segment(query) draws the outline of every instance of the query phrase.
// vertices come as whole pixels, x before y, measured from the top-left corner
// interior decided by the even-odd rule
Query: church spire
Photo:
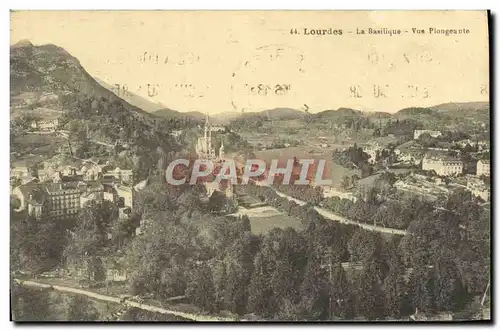
[[[221,145],[219,151],[219,157],[220,159],[224,159],[224,141],[222,138],[221,143]]]
[[[206,147],[206,144],[208,132],[207,129],[208,131],[208,113],[206,113],[206,115],[204,127],[204,138],[205,144],[204,142],[205,146],[203,147]]]
[[[207,112],[207,122],[208,138],[208,150],[209,158],[213,157],[215,154],[212,150],[212,136],[211,132],[212,132],[210,123],[209,121],[209,117]]]

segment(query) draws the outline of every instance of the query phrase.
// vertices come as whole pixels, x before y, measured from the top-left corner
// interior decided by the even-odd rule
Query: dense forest
[[[201,209],[197,194],[189,186],[166,189],[160,182],[146,188],[138,201],[137,212],[151,220],[142,235],[134,236],[135,226],[128,222],[108,221],[114,218],[112,206],[104,205],[85,208],[73,230],[73,240],[68,242],[52,240],[52,225],[40,224],[35,243],[24,237],[28,222],[19,221],[13,225],[18,243],[13,246],[24,267],[38,265],[45,260],[53,260],[56,256],[45,252],[58,251],[62,245],[64,258],[83,256],[82,252],[94,257],[120,250],[124,256],[129,274],[129,292],[134,295],[154,294],[159,300],[185,294],[191,303],[209,313],[228,311],[241,316],[252,314],[269,319],[380,319],[405,317],[417,309],[427,312],[450,311],[461,312],[485,291],[489,275],[490,225],[488,212],[480,207],[475,199],[466,194],[454,195],[443,201],[443,209],[436,210],[422,202],[411,200],[399,207],[389,204],[385,207],[359,207],[363,219],[379,218],[379,222],[408,223],[412,235],[386,238],[377,233],[325,220],[309,205],[302,206],[279,196],[271,188],[252,185],[241,186],[245,191],[302,222],[302,229],[275,229],[263,235],[252,234],[249,219],[213,215]],[[370,204],[380,203],[378,195],[374,194],[364,202]],[[26,260],[33,248],[34,244],[40,255]],[[111,240],[105,235],[109,230],[116,235]],[[129,222],[136,222],[140,218],[138,213]]]

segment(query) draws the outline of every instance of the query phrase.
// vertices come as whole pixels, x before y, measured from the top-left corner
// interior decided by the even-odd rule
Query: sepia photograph
[[[410,323],[491,322],[492,290],[491,197],[490,14],[487,10],[397,11],[320,11],[72,10],[10,10],[10,107],[10,320],[14,322],[310,322],[383,322]]]

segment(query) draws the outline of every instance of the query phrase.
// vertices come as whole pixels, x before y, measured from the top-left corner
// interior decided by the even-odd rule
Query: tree
[[[11,285],[11,303],[12,319],[16,322],[25,322],[48,321],[54,320],[53,311],[47,303],[47,296],[49,295],[46,290],[22,287],[13,283]]]
[[[446,259],[442,259],[437,262],[435,269],[434,267],[436,285],[435,289],[436,289],[435,297],[436,301],[436,309],[440,311],[445,310],[447,311],[460,309],[464,307],[467,299],[461,283],[461,280],[456,267],[452,261]]]
[[[262,253],[258,253],[255,258],[254,267],[248,292],[249,294],[247,310],[258,315],[265,316],[270,313],[269,309],[269,299],[272,294],[272,289],[268,280],[267,268],[266,268]]]
[[[390,264],[389,272],[384,282],[385,300],[385,314],[390,317],[397,318],[403,314],[408,312],[407,305],[406,307],[407,291],[408,291],[404,277],[403,278],[405,270],[396,252],[393,252]]]
[[[217,190],[212,193],[212,194],[209,199],[208,206],[208,210],[212,212],[219,212],[223,210],[226,205],[226,196],[221,192]]]
[[[187,285],[186,291],[186,295],[189,300],[198,307],[199,307],[209,312],[213,311],[215,299],[215,292],[211,270],[205,263],[200,266],[196,267]]]
[[[329,310],[330,314],[329,319],[340,319],[342,320],[350,318],[353,316],[350,288],[345,272],[340,263],[336,263],[335,265],[329,265],[330,270],[329,283]]]
[[[93,303],[89,300],[83,297],[79,296],[74,296],[71,300],[67,307],[67,321],[97,321],[99,317],[99,314]]]
[[[61,253],[66,243],[65,229],[51,218],[45,218],[37,219],[11,210],[11,247],[12,269],[18,268],[22,270],[38,273],[49,270],[56,266],[61,260]]]
[[[379,263],[375,261],[370,261],[364,268],[358,280],[358,285],[356,293],[356,305],[358,314],[370,320],[374,320],[383,317],[384,299],[383,293],[381,287],[381,272]]]
[[[381,248],[381,242],[382,240],[379,233],[368,231],[359,227],[349,241],[348,245],[348,249],[351,257],[351,261],[361,262],[380,258]]]
[[[98,204],[93,201],[81,210],[77,220],[77,225],[69,245],[66,248],[64,252],[64,256],[70,263],[77,262],[84,256],[93,256],[99,253],[105,246],[107,238],[107,230],[111,223],[113,218],[116,214],[109,202]]]
[[[351,185],[350,180],[348,176],[344,176],[342,181],[341,184],[342,188],[345,190],[349,189]]]
[[[356,186],[360,178],[357,174],[355,174],[351,176],[351,186]]]
[[[276,261],[276,266],[270,280],[273,293],[273,303],[279,306],[283,304],[284,300],[288,300],[294,303],[296,295],[293,280],[293,271],[288,258],[284,258]]]
[[[435,279],[432,270],[426,265],[420,265],[413,269],[413,272],[410,277],[410,296],[412,299],[411,304],[417,309],[424,312],[433,312],[435,307]]]
[[[303,281],[300,290],[300,295],[303,301],[309,301],[311,306],[308,318],[326,319],[329,314],[329,283],[327,271],[321,267],[319,258],[311,254],[308,259],[307,266]]]
[[[217,311],[224,308],[225,290],[227,282],[227,275],[226,268],[225,264],[223,260],[218,260],[212,269],[212,273],[214,285],[214,310]]]

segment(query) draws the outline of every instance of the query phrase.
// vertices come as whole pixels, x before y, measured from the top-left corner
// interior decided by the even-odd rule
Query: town
[[[493,279],[491,275],[492,195],[492,126],[489,96],[487,12],[295,12],[240,12],[118,11],[67,12],[68,11],[11,11],[10,78],[10,216],[10,311],[13,322],[57,321],[128,322],[154,321],[279,322],[366,322],[491,321]],[[454,39],[431,35],[450,32],[412,33],[410,28],[424,22],[428,26],[463,26]],[[339,22],[335,29],[309,30],[322,22]],[[336,39],[305,37],[303,33],[342,35]]]

